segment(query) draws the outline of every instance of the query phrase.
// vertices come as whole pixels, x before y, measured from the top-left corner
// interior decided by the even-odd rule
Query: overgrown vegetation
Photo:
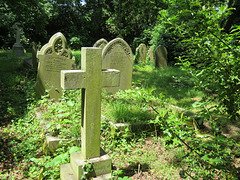
[[[171,66],[166,69],[155,69],[151,62],[134,65],[132,90],[120,91],[114,95],[102,94],[102,108],[101,145],[113,159],[112,175],[116,179],[178,179],[182,178],[191,179],[239,179],[240,169],[240,142],[240,131],[239,116],[240,92],[239,49],[240,27],[236,25],[231,27],[231,13],[235,13],[233,7],[239,6],[237,1],[195,0],[166,0],[156,4],[156,1],[98,1],[85,1],[86,5],[80,1],[50,1],[40,0],[30,4],[26,1],[20,1],[16,4],[11,1],[4,1],[0,3],[3,22],[0,26],[2,40],[0,45],[6,48],[14,41],[12,25],[16,21],[20,21],[24,27],[25,37],[21,43],[29,44],[29,39],[37,41],[47,39],[47,34],[53,34],[56,29],[66,34],[72,48],[77,50],[79,46],[92,45],[94,41],[107,35],[112,38],[117,35],[126,39],[134,49],[141,41],[154,46],[165,45],[168,51],[168,59]],[[7,51],[1,51],[0,62],[0,126],[1,164],[0,179],[59,179],[59,165],[69,162],[69,154],[81,149],[79,141],[80,134],[81,104],[81,90],[66,91],[60,101],[50,101],[47,96],[36,100],[33,89],[36,77],[32,71],[24,67],[23,60],[16,57]],[[69,141],[60,141],[60,145],[53,151],[46,149],[45,137],[48,133]],[[81,51],[72,51],[76,58],[76,67],[79,68]],[[88,177],[91,168],[90,164],[85,167],[84,178]],[[38,24],[34,21],[36,14],[40,14]],[[23,14],[19,10],[29,6]],[[32,35],[32,29],[38,30]],[[70,23],[67,27],[63,21]],[[35,14],[29,18],[30,13]],[[82,29],[76,28],[84,25]]]
[[[239,124],[235,124],[234,129],[226,129],[231,122],[220,114],[213,113],[207,109],[197,106],[202,103],[200,99],[205,93],[194,89],[195,79],[187,72],[177,67],[155,70],[152,65],[138,65],[134,67],[133,86],[132,90],[120,91],[115,95],[102,94],[102,114],[106,117],[102,119],[101,136],[101,145],[113,159],[113,169],[112,174],[119,179],[155,179],[165,178],[170,179],[188,178],[197,179],[201,178],[210,179],[233,179],[239,178]],[[8,52],[4,51],[0,61],[9,60],[6,68],[19,61],[18,67],[3,72],[6,76],[1,76],[1,143],[1,179],[59,179],[59,166],[68,162],[70,153],[80,150],[79,143],[74,140],[80,137],[80,120],[81,116],[80,99],[80,90],[66,91],[60,101],[53,102],[45,97],[38,99],[34,98],[33,86],[35,79],[30,71],[22,66],[22,63]],[[54,151],[44,151],[45,131],[42,130],[41,125],[43,119],[47,121],[47,132],[65,139],[72,139],[72,141],[60,141],[60,146]],[[169,108],[169,104],[184,105],[184,108],[198,113],[198,117],[187,116],[173,108]],[[113,124],[109,124],[109,120],[130,124],[134,122],[144,122],[133,126],[124,126],[117,129]],[[204,120],[202,124],[198,124],[198,118]]]

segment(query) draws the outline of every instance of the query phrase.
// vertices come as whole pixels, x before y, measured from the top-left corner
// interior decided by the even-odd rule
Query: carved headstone
[[[119,89],[123,90],[130,89],[131,87],[132,81],[133,61],[133,56],[132,51],[130,47],[127,42],[120,38],[116,38],[109,42],[104,48],[102,52],[102,68],[105,69],[115,69],[120,70],[120,86],[118,87],[113,87],[105,88],[106,92],[109,93],[116,93]]]
[[[166,68],[167,66],[167,50],[164,46],[160,45],[155,49],[155,54],[154,52],[155,58],[155,67],[157,68],[161,67]]]
[[[76,152],[71,154],[70,163],[61,166],[60,172],[60,176],[62,180],[67,180],[71,179],[80,180],[84,173],[83,166],[88,163],[92,163],[92,172],[90,173],[90,177],[95,177],[95,175],[97,179],[111,179],[111,159],[100,147],[100,137],[101,115],[101,91],[102,87],[111,86],[118,86],[119,82],[120,74],[118,70],[110,69],[109,71],[108,69],[102,70],[101,63],[101,48],[87,48],[83,47],[81,51],[81,55],[82,59],[81,64],[81,70],[67,70],[61,71],[61,84],[64,89],[75,89],[82,88],[82,104],[81,137],[81,151]]]
[[[14,54],[18,56],[25,56],[24,49],[22,45],[20,43],[20,29],[19,27],[20,23],[15,23],[14,27],[16,30],[16,42],[13,46],[12,49]]]
[[[96,42],[95,43],[93,46],[94,47],[98,47],[102,49],[107,45],[108,41],[107,41],[103,38],[100,39]]]
[[[74,59],[72,57],[71,51],[67,49],[66,44],[66,39],[62,33],[58,32],[51,37],[48,43],[43,46],[40,51],[37,52],[37,57],[39,60],[38,70],[37,77],[37,82],[35,88],[37,95],[37,96],[41,96],[45,94],[46,90],[48,90],[48,93],[51,99],[59,99],[62,95],[62,89],[60,85],[60,71],[63,70],[71,70],[74,63]]]
[[[136,51],[135,62],[138,63],[145,63],[146,62],[147,52],[147,48],[145,44],[141,43],[137,48]]]

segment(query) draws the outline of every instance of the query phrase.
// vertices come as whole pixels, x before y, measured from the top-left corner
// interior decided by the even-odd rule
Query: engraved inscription
[[[68,65],[68,64],[65,58],[59,57],[53,57],[55,58],[49,57],[50,58],[46,59],[45,66],[46,71],[55,72],[60,72],[60,71],[65,69]]]

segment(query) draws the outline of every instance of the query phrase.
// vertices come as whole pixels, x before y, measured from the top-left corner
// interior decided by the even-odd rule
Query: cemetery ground
[[[102,99],[101,147],[112,157],[112,174],[117,179],[194,179],[239,179],[240,169],[240,135],[240,122],[230,122],[225,114],[216,113],[211,107],[218,102],[211,102],[205,103],[200,101],[206,92],[211,96],[216,95],[204,90],[194,89],[195,79],[178,67],[172,67],[156,70],[151,63],[134,65],[133,80],[133,86],[132,90],[121,91],[113,95],[102,92]],[[60,164],[65,164],[69,162],[71,152],[80,150],[79,146],[81,110],[81,90],[66,91],[62,99],[58,101],[49,100],[46,96],[39,100],[35,98],[33,89],[36,78],[36,74],[24,65],[22,60],[20,60],[7,51],[0,51],[0,58],[0,145],[1,151],[0,160],[0,179],[59,179]],[[63,138],[56,150],[49,150],[45,140],[46,133]],[[78,57],[81,52],[74,52]],[[86,173],[91,170],[86,168]]]

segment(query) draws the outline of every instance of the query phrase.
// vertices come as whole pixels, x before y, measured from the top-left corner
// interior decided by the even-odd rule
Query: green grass
[[[190,74],[188,74],[179,67],[169,67],[165,69],[161,68],[156,70],[153,66],[150,65],[142,67],[137,65],[134,68],[133,78],[133,82],[134,86],[138,87],[140,86],[143,88],[150,89],[154,89],[153,95],[154,94],[155,95],[162,94],[168,99],[171,104],[179,106],[183,108],[187,108],[188,109],[192,108],[192,104],[195,102],[192,98],[199,99],[203,97],[203,92],[195,89],[194,87],[194,83],[195,81]]]

